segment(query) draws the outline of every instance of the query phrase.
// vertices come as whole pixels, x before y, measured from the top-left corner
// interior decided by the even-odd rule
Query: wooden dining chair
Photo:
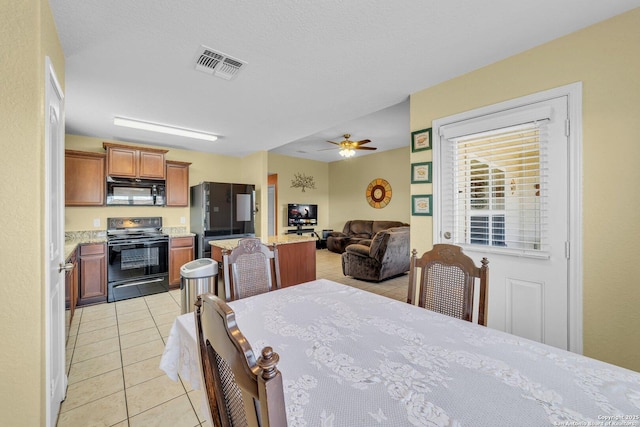
[[[482,266],[478,268],[470,257],[464,254],[459,246],[447,244],[436,244],[431,251],[426,252],[418,259],[417,252],[414,248],[411,257],[407,303],[413,303],[418,285],[418,305],[424,308],[454,317],[469,321],[473,319],[474,287],[477,278],[479,281],[478,324],[486,326],[487,314],[488,260],[484,257],[481,262]]]
[[[281,374],[277,367],[279,356],[271,347],[265,347],[257,360],[249,343],[237,326],[233,310],[221,298],[209,293],[198,296],[194,313],[199,352],[200,370],[211,421],[215,427],[247,426],[252,427],[287,427],[283,385]]]
[[[226,251],[223,254],[223,272],[225,287],[225,296],[227,301],[235,300],[270,291],[274,289],[279,289],[281,285],[280,278],[280,272],[277,246],[273,244],[273,250],[265,245],[257,238],[246,238],[240,240],[237,247],[230,252]]]

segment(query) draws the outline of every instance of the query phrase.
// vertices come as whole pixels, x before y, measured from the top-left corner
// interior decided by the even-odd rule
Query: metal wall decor
[[[383,208],[388,205],[391,199],[392,195],[392,190],[390,185],[385,179],[378,178],[371,181],[368,186],[365,193],[368,203],[374,208],[378,209]]]
[[[307,176],[303,173],[294,173],[294,177],[291,181],[291,188],[300,188],[304,193],[306,188],[312,189],[316,189],[315,182],[313,176]]]

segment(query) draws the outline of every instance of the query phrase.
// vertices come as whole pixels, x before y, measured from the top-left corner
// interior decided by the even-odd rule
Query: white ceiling
[[[66,133],[238,156],[264,150],[329,162],[341,158],[326,140],[340,141],[343,133],[351,133],[352,140],[371,139],[378,151],[409,145],[408,95],[413,93],[639,6],[640,0],[585,1],[581,0],[491,0],[483,3],[476,0],[405,0],[401,2],[351,0],[296,1],[292,0],[231,1],[217,0],[50,0],[66,61]],[[234,80],[225,80],[195,70],[195,60],[202,44],[248,63]],[[214,143],[113,126],[113,116],[129,117],[214,133],[221,137]],[[358,151],[359,156],[375,151]]]

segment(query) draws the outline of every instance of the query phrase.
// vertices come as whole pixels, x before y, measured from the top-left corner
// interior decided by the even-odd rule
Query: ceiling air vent
[[[201,46],[196,61],[195,69],[227,80],[232,80],[247,63],[220,52],[214,50],[205,46]]]

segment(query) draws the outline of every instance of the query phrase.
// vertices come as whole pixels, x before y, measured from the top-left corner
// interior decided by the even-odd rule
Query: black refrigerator
[[[192,233],[196,233],[196,258],[211,257],[210,240],[230,239],[255,236],[255,186],[251,184],[208,182],[204,182],[191,187],[190,227]]]

